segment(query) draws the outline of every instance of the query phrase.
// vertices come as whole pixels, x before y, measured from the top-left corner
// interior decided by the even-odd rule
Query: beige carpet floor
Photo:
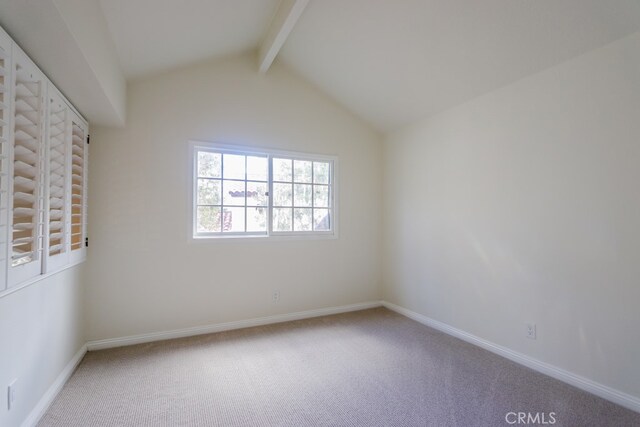
[[[640,415],[381,308],[358,312],[88,353],[41,421],[40,426],[428,426],[506,426],[505,414],[511,412],[545,413],[548,422],[553,411],[556,426],[640,426]]]

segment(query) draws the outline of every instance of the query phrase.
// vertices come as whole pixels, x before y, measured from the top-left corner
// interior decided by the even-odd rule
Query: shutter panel
[[[22,51],[14,45],[13,57],[14,61],[13,74],[13,121],[12,190],[13,197],[10,214],[11,256],[9,279],[10,286],[41,274],[42,270],[42,258],[44,222],[44,199],[43,185],[44,177],[43,140],[46,81],[43,75]]]
[[[69,260],[70,220],[70,167],[71,126],[70,109],[60,94],[50,87],[49,92],[47,131],[47,158],[48,194],[46,206],[46,221],[48,228],[45,238],[45,251],[46,259],[45,272],[50,272],[58,269],[67,264]]]
[[[70,148],[71,152],[71,226],[70,244],[72,263],[86,258],[86,247],[85,243],[86,239],[87,217],[87,167],[88,159],[87,124],[78,116],[73,113],[71,129],[72,135]]]
[[[12,42],[8,35],[0,29],[0,292],[6,289],[7,285],[8,239],[8,205],[9,195],[8,191],[9,185],[8,169],[10,136],[10,114],[11,96],[10,92],[11,82],[11,48]]]

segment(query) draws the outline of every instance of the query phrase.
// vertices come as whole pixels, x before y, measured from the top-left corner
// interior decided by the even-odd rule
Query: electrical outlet
[[[280,299],[280,291],[276,290],[277,291],[273,291],[272,296],[272,302],[274,303],[278,303]]]
[[[526,336],[527,338],[535,340],[536,338],[536,324],[534,323],[527,323],[526,326]]]
[[[9,385],[7,391],[7,409],[10,411],[15,404],[16,398],[16,387],[17,379],[14,379]]]

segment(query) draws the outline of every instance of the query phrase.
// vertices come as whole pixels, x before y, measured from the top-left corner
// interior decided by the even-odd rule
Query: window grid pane
[[[316,161],[293,159],[288,159],[273,157],[272,162],[274,168],[273,193],[273,210],[278,209],[273,216],[272,230],[276,232],[289,231],[288,222],[283,220],[285,214],[283,208],[293,207],[292,227],[294,232],[317,231],[332,231],[331,212],[331,163],[327,161]]]
[[[265,202],[267,183],[267,156],[232,154],[207,150],[198,151],[196,158],[197,165],[196,176],[197,183],[196,192],[196,231],[207,233],[234,233],[259,232],[266,233],[266,222],[260,219],[266,212]],[[257,212],[255,218],[248,215],[249,210],[257,211],[257,207],[261,207],[262,213]],[[251,198],[253,206],[247,207],[249,200],[249,187],[252,188]],[[253,179],[247,180],[249,173]]]

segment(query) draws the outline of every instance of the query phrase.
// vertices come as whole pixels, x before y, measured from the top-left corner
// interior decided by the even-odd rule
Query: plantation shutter
[[[68,213],[68,206],[70,198],[70,167],[71,129],[70,109],[60,94],[50,87],[49,95],[48,132],[48,187],[47,214],[48,234],[46,238],[46,272],[57,269],[68,263],[71,219]]]
[[[87,130],[87,124],[75,114],[72,120],[71,157],[71,239],[70,244],[72,261],[83,259],[86,255],[86,243],[87,193],[86,189],[87,185],[88,139]]]
[[[0,292],[6,289],[7,285],[8,229],[7,225],[8,221],[8,184],[9,180],[8,173],[8,158],[10,139],[10,111],[11,97],[10,93],[11,81],[11,40],[4,32],[0,31]]]
[[[87,207],[88,124],[4,30],[0,27],[0,296],[12,292],[12,288],[32,282],[46,274],[54,273],[66,267],[86,259]]]
[[[18,283],[42,273],[42,259],[44,219],[43,174],[44,170],[43,145],[44,116],[46,81],[43,75],[24,53],[14,45],[13,92],[14,99],[13,114],[14,125],[13,140],[13,170],[12,203],[10,215],[11,225],[11,259],[9,277],[9,284]]]

